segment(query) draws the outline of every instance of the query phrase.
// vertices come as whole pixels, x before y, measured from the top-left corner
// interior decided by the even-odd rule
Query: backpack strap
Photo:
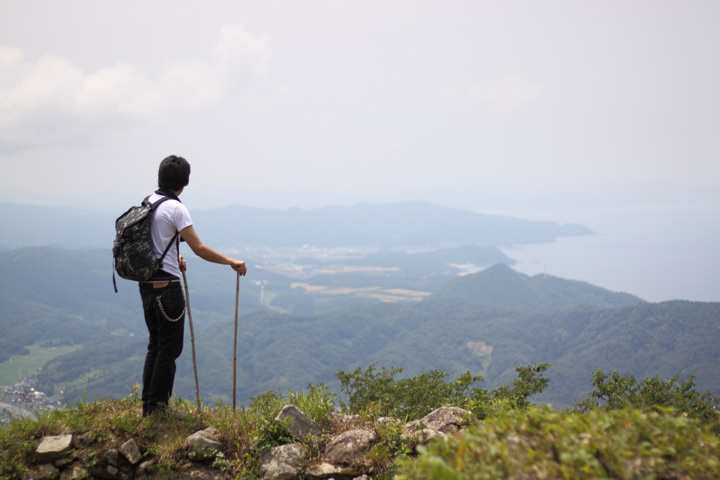
[[[158,189],[155,193],[163,197],[158,200],[150,205],[152,209],[154,214],[155,209],[163,202],[167,200],[176,200],[181,203],[180,199],[170,191],[165,189]],[[162,268],[162,263],[174,241],[177,246],[178,255],[179,253],[179,231],[176,231],[176,233],[168,244],[160,258],[158,262],[159,264],[159,268]],[[148,202],[150,195],[144,201],[144,203]]]
[[[159,268],[162,268],[162,263],[169,250],[174,242],[175,242],[177,246],[178,253],[179,255],[179,231],[176,231],[176,233],[168,244],[159,260]]]
[[[150,196],[148,196],[143,202],[144,205],[149,205],[153,211],[154,212],[157,207],[162,203],[165,201],[170,200],[178,200],[179,202],[179,199],[170,197],[168,196],[164,196],[153,203],[149,203],[149,200]]]
[[[113,285],[115,293],[118,293],[117,284],[116,286],[115,268],[115,260],[113,257],[113,264],[112,268],[113,276]]]

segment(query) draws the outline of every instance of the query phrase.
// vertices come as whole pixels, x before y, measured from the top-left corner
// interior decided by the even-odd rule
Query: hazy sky
[[[720,179],[720,1],[300,1],[2,1],[0,7],[0,185],[3,200],[27,198],[16,192],[78,195],[101,192],[142,194],[154,185],[158,161],[172,153],[185,156],[194,167],[189,195],[201,205],[315,206],[328,203],[420,199],[495,210],[609,202],[718,200],[717,184]]]
[[[155,187],[158,161],[170,154],[184,155],[192,164],[191,182],[182,199],[195,209],[233,204],[272,207],[312,207],[370,201],[423,200],[490,213],[499,212],[532,218],[583,223],[612,239],[613,247],[563,249],[565,269],[532,251],[518,252],[525,268],[590,280],[602,286],[620,288],[653,300],[672,298],[720,300],[715,278],[720,268],[720,187],[720,0],[665,0],[328,1],[160,1],[0,0],[0,200],[27,203],[104,205],[123,211]]]

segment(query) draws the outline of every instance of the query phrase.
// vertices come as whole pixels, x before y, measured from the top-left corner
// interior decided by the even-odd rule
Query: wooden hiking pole
[[[233,365],[233,412],[236,408],[236,373],[237,351],[237,342],[238,320],[239,289],[240,273],[241,272],[237,272],[236,291],[235,313],[234,332],[234,342]]]
[[[189,292],[186,274],[184,270],[181,271],[183,276],[185,291],[185,296],[191,336],[191,341],[193,365],[196,389],[196,397],[198,412],[202,411],[201,410],[201,404],[199,392],[199,386],[197,366],[195,345],[194,338],[194,332],[191,312],[190,305]]]

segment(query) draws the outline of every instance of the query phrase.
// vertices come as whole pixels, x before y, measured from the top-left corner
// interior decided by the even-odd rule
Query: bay
[[[522,218],[579,223],[590,227],[596,234],[587,236],[561,238],[552,243],[508,247],[503,249],[506,254],[518,262],[513,268],[528,275],[545,274],[582,281],[615,291],[630,293],[652,302],[671,300],[720,301],[720,283],[718,277],[720,270],[720,203],[701,203],[697,204],[651,204],[601,209],[512,212]]]

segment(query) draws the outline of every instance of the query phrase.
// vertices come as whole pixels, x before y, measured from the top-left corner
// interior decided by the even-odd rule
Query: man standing
[[[165,258],[156,274],[147,281],[139,283],[145,319],[149,332],[149,341],[143,373],[142,402],[144,416],[166,408],[172,393],[176,368],[176,361],[183,349],[185,301],[180,278],[186,267],[185,260],[179,255],[177,233],[187,243],[195,254],[206,261],[227,265],[244,277],[247,270],[244,261],[233,259],[222,254],[202,243],[194,228],[188,209],[181,203],[178,197],[189,183],[190,165],[183,157],[172,155],[160,162],[158,174],[158,190],[148,199],[151,204],[164,197],[171,198],[158,205],[154,213],[151,229],[154,255],[159,259],[168,248]]]

